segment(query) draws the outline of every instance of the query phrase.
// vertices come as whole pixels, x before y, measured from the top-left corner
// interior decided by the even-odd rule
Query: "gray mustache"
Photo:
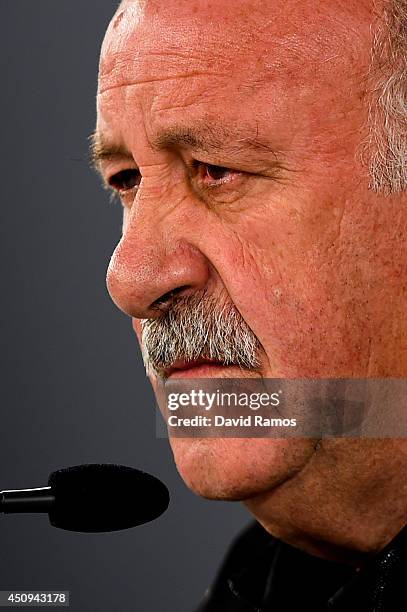
[[[175,296],[169,308],[158,318],[141,320],[142,336],[142,354],[147,375],[163,375],[162,370],[171,367],[176,360],[192,361],[199,359],[213,359],[225,365],[235,365],[252,370],[259,366],[258,355],[260,344],[258,340],[233,304],[224,296],[216,297],[205,293],[183,296]]]

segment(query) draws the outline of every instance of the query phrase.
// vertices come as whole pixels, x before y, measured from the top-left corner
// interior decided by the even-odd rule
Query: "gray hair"
[[[371,179],[371,189],[389,194],[402,191],[407,188],[407,0],[387,0],[384,13],[380,18],[380,24],[374,36],[373,47],[372,75],[375,85],[370,104],[369,115],[370,140],[369,145],[370,155],[369,168]]]

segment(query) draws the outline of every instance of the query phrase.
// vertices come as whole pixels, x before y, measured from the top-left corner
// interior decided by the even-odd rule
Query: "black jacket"
[[[213,586],[208,591],[196,612],[289,612],[293,611],[330,612],[407,612],[407,527],[384,549],[359,571],[349,566],[323,560],[305,553],[278,540],[267,533],[258,523],[249,526],[234,543],[221,567]]]

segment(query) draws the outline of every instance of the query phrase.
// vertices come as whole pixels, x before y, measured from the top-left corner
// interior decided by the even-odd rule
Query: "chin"
[[[234,438],[170,438],[171,445],[177,469],[188,487],[198,495],[208,499],[231,501],[243,501],[276,488],[302,469],[314,452],[313,440],[294,439]]]

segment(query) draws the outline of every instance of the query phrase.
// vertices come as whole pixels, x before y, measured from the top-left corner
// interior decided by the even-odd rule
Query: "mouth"
[[[236,364],[226,364],[216,360],[206,359],[200,359],[191,361],[179,360],[173,363],[171,367],[161,370],[160,374],[164,379],[187,378],[243,378],[256,376],[254,372],[249,372],[248,369]]]
[[[181,359],[176,360],[170,368],[165,368],[162,375],[166,378],[192,378],[196,377],[197,378],[205,376],[211,377],[216,376],[217,371],[230,367],[223,364],[219,361],[212,359],[197,359],[189,361]]]

